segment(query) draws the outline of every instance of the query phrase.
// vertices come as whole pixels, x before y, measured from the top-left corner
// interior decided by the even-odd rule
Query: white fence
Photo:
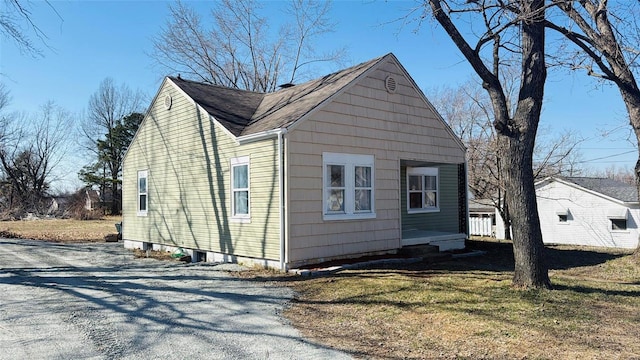
[[[492,217],[483,217],[471,216],[469,219],[469,225],[470,235],[483,236],[494,236],[493,228],[492,223]]]

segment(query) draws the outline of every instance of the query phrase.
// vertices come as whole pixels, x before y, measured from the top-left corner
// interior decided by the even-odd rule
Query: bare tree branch
[[[262,3],[254,0],[223,0],[212,10],[211,23],[205,26],[202,17],[186,5],[180,2],[170,7],[171,17],[162,31],[154,40],[154,51],[151,55],[161,67],[207,83],[255,91],[266,92],[275,91],[281,83],[294,81],[304,76],[301,70],[316,62],[338,61],[343,54],[340,50],[318,55],[313,44],[318,38],[332,31],[333,25],[328,19],[330,2],[310,0],[294,0],[287,14],[292,14],[293,22],[282,28],[278,36],[274,36],[267,20],[261,13]]]
[[[32,12],[30,8],[31,3],[17,0],[3,0],[4,6],[0,7],[0,34],[12,40],[22,52],[38,57],[43,56],[43,52],[33,41],[27,33],[31,33],[47,48],[51,49],[47,43],[48,38],[44,31],[34,22]],[[50,1],[46,0],[44,2],[59,19],[63,21],[62,17]]]

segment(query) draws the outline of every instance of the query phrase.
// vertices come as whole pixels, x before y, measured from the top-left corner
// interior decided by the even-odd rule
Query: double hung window
[[[147,169],[142,171],[138,171],[137,182],[137,191],[138,195],[137,208],[137,212],[138,216],[146,216],[148,211],[148,173]]]
[[[407,211],[410,213],[439,211],[439,173],[438,168],[432,167],[419,167],[415,168],[407,168]]]
[[[368,218],[375,218],[374,198],[374,157],[370,155],[361,155],[330,153],[323,153],[323,180],[324,188],[323,205],[324,209],[322,217],[326,220],[334,220]]]
[[[232,218],[247,219],[250,217],[249,206],[250,202],[249,175],[249,157],[242,157],[231,159],[232,207]]]

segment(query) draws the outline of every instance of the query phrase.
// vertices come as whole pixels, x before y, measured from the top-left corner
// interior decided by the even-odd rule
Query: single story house
[[[634,249],[638,246],[640,215],[640,205],[638,201],[637,189],[633,186],[607,178],[579,177],[549,177],[536,184],[537,203],[543,240],[544,244],[560,244]],[[504,235],[504,227],[498,219],[496,232]]]
[[[128,248],[181,249],[191,253],[195,260],[257,263],[265,266],[284,269],[336,259],[394,252],[405,246],[431,244],[443,250],[463,248],[467,233],[467,198],[465,148],[393,54],[383,56],[302,84],[287,87],[272,93],[258,93],[196,82],[176,77],[165,77],[126,154],[123,163],[123,245]]]

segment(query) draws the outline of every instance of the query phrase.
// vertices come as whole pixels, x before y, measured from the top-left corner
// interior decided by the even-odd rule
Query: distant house
[[[49,198],[49,206],[47,210],[47,214],[52,215],[58,215],[63,214],[68,208],[70,201],[70,196],[65,195],[61,196],[56,196]]]
[[[90,211],[99,209],[101,204],[100,196],[100,192],[98,190],[94,190],[90,189],[86,188],[88,189],[85,189],[85,202],[84,209]]]
[[[79,189],[76,194],[51,197],[49,206],[47,213],[51,215],[62,216],[67,215],[67,212],[73,209],[78,209],[78,207],[88,211],[98,210],[101,204],[99,191],[88,188]],[[81,201],[81,205],[77,203]]]
[[[607,247],[626,248],[631,249],[638,247],[638,242],[640,218],[640,206],[635,187],[618,181],[602,178],[578,177],[550,177],[536,184],[537,201],[543,240],[545,244],[562,244]],[[504,234],[504,228],[498,220],[497,232]]]
[[[465,149],[393,54],[384,56],[308,82],[266,94],[221,87],[170,77],[164,79],[124,159],[123,194],[123,237],[125,247],[163,249],[181,248],[200,260],[252,262],[283,269],[334,259],[393,252],[405,246],[431,243],[443,250],[463,248],[467,230]]]

